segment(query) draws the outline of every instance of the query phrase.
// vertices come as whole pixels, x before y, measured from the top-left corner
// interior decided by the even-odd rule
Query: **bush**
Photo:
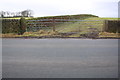
[[[18,34],[22,35],[25,31],[26,33],[26,22],[25,18],[21,17],[20,22],[20,26],[18,32]]]

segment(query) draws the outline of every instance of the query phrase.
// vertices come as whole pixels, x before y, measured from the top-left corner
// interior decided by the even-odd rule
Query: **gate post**
[[[103,32],[106,31],[108,31],[108,20],[105,20],[103,26]]]
[[[55,32],[55,19],[53,17],[53,32]]]

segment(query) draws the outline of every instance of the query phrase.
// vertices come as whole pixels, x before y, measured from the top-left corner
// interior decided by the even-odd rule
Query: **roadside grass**
[[[100,39],[102,37],[109,37],[116,38],[120,38],[120,33],[114,33],[104,32],[100,32],[99,35]]]
[[[73,38],[77,38],[81,37],[79,33],[75,34],[73,34],[68,36],[68,37]]]
[[[0,36],[0,37],[7,38],[13,38],[18,37],[20,36],[14,33],[5,33],[7,34],[2,34],[2,36]]]
[[[48,36],[57,35],[59,33],[51,31],[50,33],[50,31],[40,30],[36,32],[26,32],[20,37],[37,37]]]
[[[26,32],[22,35],[18,35],[14,33],[0,34],[0,37],[5,38],[15,38],[28,37],[38,37],[47,36],[51,36],[58,35],[58,32],[46,32],[42,33],[36,32]],[[120,33],[114,33],[104,32],[100,32],[99,34],[99,38],[107,38],[105,37],[110,38],[120,38]],[[76,38],[81,37],[80,34],[84,34],[84,32],[80,33],[78,33],[67,36],[65,37],[71,37],[74,38],[72,37]]]

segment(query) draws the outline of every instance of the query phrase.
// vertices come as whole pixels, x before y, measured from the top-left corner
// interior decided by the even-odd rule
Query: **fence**
[[[59,18],[54,19],[56,18],[47,18],[49,19],[45,19],[33,20],[28,20],[27,23],[28,27],[27,25],[27,31],[37,31],[43,29],[41,30],[45,30],[54,29],[55,32],[55,26],[61,24],[65,22],[68,22],[68,19],[66,18],[62,19],[64,18],[59,19]]]
[[[47,19],[31,20],[26,20],[27,23],[25,24],[27,24],[26,29],[26,31],[36,31],[43,30],[52,31],[56,31],[60,33],[70,33],[83,32],[91,30],[103,31],[110,32],[120,32],[120,21],[114,20],[113,21],[111,20],[86,20],[70,19],[56,19],[52,18],[54,19]],[[21,27],[20,20],[21,19],[3,19],[2,22],[2,33],[19,33],[20,25]]]
[[[24,18],[20,18],[22,19],[2,19],[2,33],[12,33],[23,34],[26,30],[26,22]]]
[[[18,33],[18,30],[20,26],[20,22],[19,21],[21,20],[17,19],[2,19],[2,33]]]

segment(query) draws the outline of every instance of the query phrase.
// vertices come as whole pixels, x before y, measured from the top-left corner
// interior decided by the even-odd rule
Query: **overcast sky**
[[[102,17],[118,17],[118,4],[119,0],[0,0],[0,11],[4,11],[17,12],[22,11],[28,9],[30,9],[34,11],[34,15],[32,15],[36,17],[47,16],[64,15],[81,14],[92,14]]]

